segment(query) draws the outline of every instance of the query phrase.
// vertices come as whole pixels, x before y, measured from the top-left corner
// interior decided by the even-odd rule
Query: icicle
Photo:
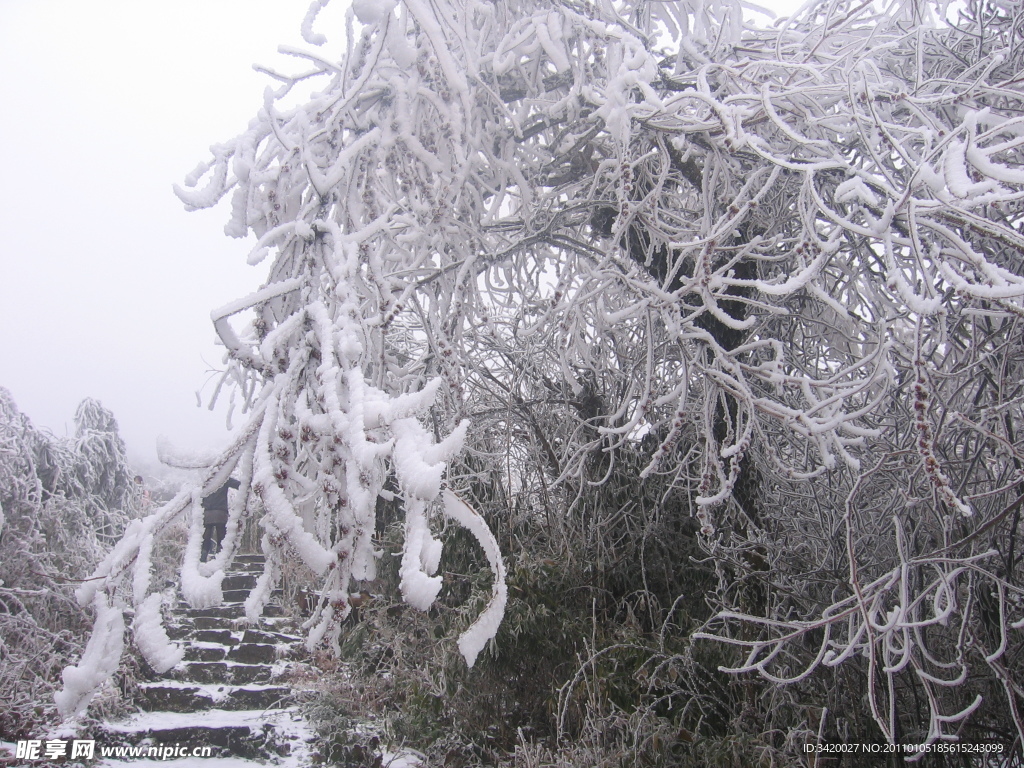
[[[483,518],[451,491],[446,490],[443,494],[445,514],[451,519],[456,521],[471,533],[484,551],[493,574],[492,595],[485,609],[469,628],[459,637],[458,646],[469,667],[473,667],[479,654],[489,641],[495,637],[503,619],[507,598],[506,572],[498,544]]]
[[[122,611],[109,603],[107,594],[101,591],[96,593],[93,604],[96,614],[93,631],[81,659],[77,665],[65,668],[62,674],[63,688],[54,695],[59,714],[66,720],[81,716],[98,690],[117,670],[123,650],[124,621]]]
[[[163,625],[161,612],[162,598],[161,593],[153,593],[136,607],[136,614],[132,626],[134,642],[155,672],[163,674],[180,662],[184,656],[184,648],[171,642]]]

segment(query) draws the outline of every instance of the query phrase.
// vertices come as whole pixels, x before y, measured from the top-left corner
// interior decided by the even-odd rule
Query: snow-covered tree
[[[118,426],[113,414],[94,399],[86,398],[77,408],[74,419],[75,429],[73,448],[76,458],[73,474],[66,482],[74,484],[74,495],[85,500],[91,505],[90,515],[97,527],[98,535],[108,546],[118,539],[125,526],[128,516],[133,516],[140,504],[133,474],[128,464],[126,447],[118,431]]]
[[[0,387],[0,700],[0,736],[7,739],[31,737],[53,714],[53,685],[61,670],[81,649],[80,638],[88,619],[73,598],[74,585],[88,576],[137,510],[127,480],[131,477],[114,416],[97,401],[88,398],[80,404],[75,418],[76,436],[62,439],[38,429],[18,409],[9,392]]]
[[[136,529],[116,549],[83,599],[108,600],[129,570],[146,573],[146,552],[167,521],[193,508],[193,535],[183,568],[184,594],[195,604],[214,602],[244,518],[259,518],[269,567],[247,606],[256,615],[274,584],[282,552],[292,550],[325,581],[311,642],[336,637],[350,580],[373,577],[374,505],[397,489],[407,514],[401,585],[408,603],[426,609],[440,590],[430,512],[442,493],[445,464],[461,449],[539,504],[571,505],[614,473],[620,456],[648,451],[636,479],[687,492],[703,545],[719,566],[718,614],[698,637],[743,648],[734,672],[799,686],[839,668],[857,670],[879,736],[924,742],[953,738],[972,714],[1009,710],[1007,722],[1024,738],[1018,698],[1022,680],[1008,660],[1018,650],[1021,325],[1024,310],[1021,10],[1016,5],[975,1],[948,24],[944,6],[917,0],[873,4],[823,0],[771,25],[737,0],[597,3],[541,0],[355,0],[344,30],[319,30],[317,0],[302,25],[311,50],[285,50],[303,65],[297,74],[267,71],[278,84],[244,134],[214,151],[176,192],[191,209],[231,196],[230,236],[258,238],[249,262],[270,264],[264,289],[213,313],[249,425],[197,484]],[[233,471],[249,491],[237,497],[224,552],[213,564],[199,565],[199,498]],[[446,490],[443,511],[478,534],[496,574],[492,604],[461,642],[470,664],[493,632],[504,604],[500,556],[480,517]],[[136,575],[133,603],[148,601],[146,580]]]

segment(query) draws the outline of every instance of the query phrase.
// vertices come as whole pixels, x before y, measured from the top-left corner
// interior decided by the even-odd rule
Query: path
[[[289,666],[289,659],[302,644],[299,637],[278,630],[286,624],[280,606],[271,602],[257,625],[245,620],[243,602],[263,568],[263,555],[239,555],[223,583],[224,603],[217,608],[176,610],[167,633],[187,648],[184,660],[162,679],[140,684],[140,705],[143,711],[122,721],[108,723],[97,742],[105,746],[156,747],[171,745],[213,748],[213,758],[169,759],[104,759],[97,768],[158,763],[179,768],[198,764],[208,768],[224,768],[271,763],[286,766],[309,766],[314,763],[315,739],[311,727],[301,715],[292,687],[281,681]]]

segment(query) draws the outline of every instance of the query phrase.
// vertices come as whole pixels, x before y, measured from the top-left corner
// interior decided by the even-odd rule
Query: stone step
[[[251,589],[223,589],[223,602],[228,604],[235,603],[243,603],[249,596]],[[281,599],[283,593],[281,589],[276,589],[271,592],[271,598]]]
[[[245,619],[244,601],[240,601],[202,609],[185,609],[184,614],[190,620],[197,618]],[[281,605],[272,602],[265,605],[260,618],[277,618],[285,615]]]
[[[182,640],[187,638],[193,633],[194,629],[190,622],[183,622],[166,625],[165,630],[170,640]]]
[[[291,645],[294,646],[302,643],[306,640],[301,636],[262,629],[246,628],[242,637],[241,642],[246,643],[261,643]]]
[[[274,670],[269,663],[251,664],[227,660],[214,662],[182,662],[171,670],[170,675],[175,680],[202,683],[213,683],[238,686],[253,683],[269,683],[274,675]]]
[[[190,620],[195,631],[207,631],[211,630],[224,631],[231,631],[237,628],[239,623],[244,626],[244,619],[235,619],[224,617],[196,617]]]
[[[190,620],[186,631],[178,631],[173,639],[179,639],[199,631],[243,631],[249,629],[272,631],[277,622],[272,623],[267,619],[278,619],[282,617],[261,617],[256,624],[249,623],[244,617],[234,618],[210,616],[199,616]]]
[[[145,712],[172,712],[176,713],[206,711],[214,708],[233,711],[237,710],[276,709],[290,706],[293,702],[292,691],[289,687],[273,685],[228,686],[212,684],[198,685],[185,682],[164,681],[153,683],[145,683],[140,686],[139,704]]]
[[[216,618],[237,619],[245,617],[244,606],[239,604],[234,604],[230,605],[222,605],[208,608],[198,609],[189,608],[184,610],[184,615],[193,620],[197,618]]]
[[[226,576],[222,582],[222,588],[225,590],[250,590],[255,587],[258,579],[256,575],[252,574],[238,573],[231,573]]]
[[[251,589],[225,589],[222,593],[223,603],[211,607],[201,608],[190,607],[187,602],[181,599],[181,607],[176,611],[179,615],[187,617],[198,616],[210,616],[221,615],[236,618],[240,618],[245,615],[244,604],[250,593]],[[261,616],[269,616],[274,617],[284,615],[281,603],[283,596],[281,589],[276,589],[271,592],[270,601],[265,605]]]
[[[265,710],[286,708],[294,703],[293,689],[286,686],[267,685],[265,686],[239,687],[232,690],[224,700],[223,709],[238,709]]]
[[[195,631],[191,634],[189,639],[195,642],[204,643],[215,643],[227,646],[233,646],[241,642],[241,635],[239,631],[234,631],[227,629],[200,629]]]
[[[236,564],[257,564],[261,566],[266,563],[266,558],[264,554],[258,553],[249,553],[245,554],[236,554],[233,561]]]
[[[149,744],[164,745],[208,745],[213,747],[213,757],[230,757],[254,760],[273,760],[297,752],[308,751],[312,733],[295,708],[271,710],[229,710],[218,708],[194,712],[157,712],[141,713],[119,723],[106,724],[103,728],[102,743],[106,746]]]
[[[272,664],[284,655],[278,651],[286,651],[286,647],[269,644],[243,643],[233,647],[227,654],[227,659],[245,664]]]
[[[222,661],[226,659],[228,654],[228,649],[221,645],[210,646],[204,645],[191,644],[186,649],[183,657],[185,661],[198,661],[203,662]]]

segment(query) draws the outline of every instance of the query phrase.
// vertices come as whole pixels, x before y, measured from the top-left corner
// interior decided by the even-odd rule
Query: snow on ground
[[[245,690],[262,690],[280,688],[281,683],[248,683],[244,684],[212,683],[203,683],[186,680],[177,680],[169,678],[150,681],[144,681],[138,684],[140,689],[153,688],[167,688],[196,689],[212,694],[210,695],[221,694],[226,695],[232,691]]]
[[[292,743],[292,754],[275,759],[273,764],[279,768],[307,768],[314,764],[312,756],[315,747],[316,737],[308,722],[300,715],[297,706],[279,710],[208,710],[201,713],[201,721],[197,724],[197,713],[171,713],[165,712],[139,713],[120,723],[110,723],[106,727],[113,732],[128,733],[139,733],[153,730],[202,726],[208,728],[235,726],[259,726],[273,724],[278,735]],[[168,760],[132,758],[128,759],[106,758],[97,763],[95,768],[117,768],[121,766],[142,766],[156,763],[173,768],[250,768],[268,763],[234,757],[219,758],[215,757],[205,758],[191,757]],[[382,755],[382,768],[418,768],[424,764],[425,758],[419,752],[404,749],[394,752],[385,749]],[[194,746],[203,746],[197,742]]]
[[[273,721],[279,734],[290,740],[293,746],[292,753],[275,759],[272,764],[278,768],[308,768],[314,764],[313,754],[316,738],[308,723],[298,715],[298,709],[294,708],[273,711],[253,710],[240,711],[212,710],[201,713],[201,726],[206,727],[261,725]],[[161,760],[156,758],[127,758],[105,757],[95,763],[92,768],[119,768],[126,766],[162,765],[171,768],[250,768],[269,764],[265,761],[250,760],[237,757],[191,757]],[[119,724],[108,724],[109,729],[124,733],[143,732],[151,729],[196,726],[196,713],[140,713]],[[420,753],[406,749],[395,751],[385,749],[382,753],[382,768],[421,768],[425,763],[425,757]],[[16,752],[16,742],[0,742],[0,760],[8,756],[13,759]],[[204,746],[197,741],[193,746]],[[100,747],[97,743],[97,758]]]
[[[108,759],[96,764],[95,768],[119,768],[123,766],[143,766],[149,764],[158,764],[172,768],[251,768],[267,764],[239,758],[181,758],[172,760],[140,759],[119,760],[115,759]],[[382,768],[418,768],[423,765],[423,757],[417,753],[406,751],[395,753],[385,751],[382,757]],[[282,758],[275,764],[276,768],[307,768],[312,764],[307,759],[300,761],[296,755],[291,755]]]
[[[235,757],[217,758],[205,758],[192,757],[167,760],[161,760],[153,758],[137,759],[123,759],[108,758],[96,764],[95,768],[118,768],[122,766],[144,766],[148,764],[157,764],[171,768],[251,768],[265,764],[259,762]],[[308,762],[293,762],[293,756],[288,756],[277,764],[278,768],[300,768],[311,764]]]
[[[425,758],[422,754],[409,750],[402,750],[396,754],[385,750],[382,757],[382,764],[383,768],[417,768],[425,763]]]
[[[111,731],[121,733],[134,733],[166,729],[195,727],[212,728],[240,726],[252,726],[259,727],[265,724],[273,724],[281,734],[309,739],[315,738],[308,725],[300,716],[296,707],[277,710],[229,710],[213,709],[200,712],[145,712],[134,715],[122,722],[108,723],[106,727]]]

